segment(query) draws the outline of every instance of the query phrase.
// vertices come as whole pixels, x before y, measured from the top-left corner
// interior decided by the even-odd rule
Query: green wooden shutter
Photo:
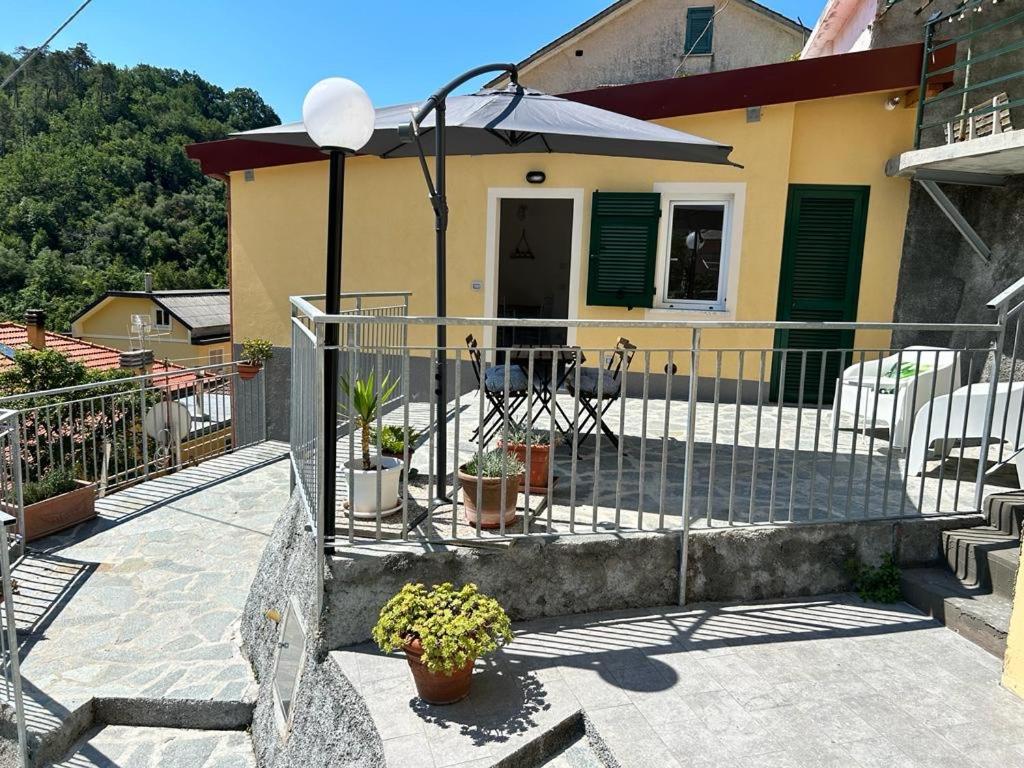
[[[685,50],[690,53],[699,54],[708,54],[712,52],[713,25],[714,7],[690,7],[687,11]],[[706,26],[708,30],[702,35]]]
[[[625,193],[593,192],[587,299],[588,305],[639,307],[653,307],[658,224],[661,210],[661,196],[657,193]]]
[[[830,185],[790,185],[787,210],[777,319],[787,321],[822,321],[845,322],[856,320],[869,192],[869,187]],[[773,363],[772,398],[778,397],[780,389],[786,402],[796,402],[800,396],[800,380],[805,350],[817,350],[806,354],[803,396],[804,403],[816,402],[820,388],[824,402],[831,402],[835,380],[850,363],[847,355],[817,351],[851,349],[854,343],[853,331],[788,330],[776,332],[776,347],[789,349],[783,376],[780,352]]]

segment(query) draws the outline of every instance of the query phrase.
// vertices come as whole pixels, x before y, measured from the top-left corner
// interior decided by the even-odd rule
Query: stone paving
[[[214,702],[250,702],[255,694],[252,673],[239,648],[238,623],[255,568],[274,522],[288,502],[288,463],[279,461],[286,446],[268,443],[209,460],[195,467],[124,490],[97,502],[99,517],[88,523],[34,543],[13,574],[18,581],[17,618],[22,641],[22,671],[29,729],[38,735],[53,731],[92,698],[136,698]]]
[[[1005,767],[1024,764],[1024,703],[999,686],[1000,661],[906,605],[867,605],[854,596],[842,595],[771,602],[606,613],[548,619],[516,625],[516,640],[502,652],[478,664],[470,698],[450,707],[431,707],[419,703],[405,660],[362,646],[331,654],[363,695],[384,740],[389,767],[491,766],[576,712],[586,713],[597,736],[623,768],[707,768],[728,765],[732,768],[862,768]],[[593,752],[577,745],[551,763],[560,766],[593,765]]]
[[[954,450],[945,461],[930,460],[923,476],[904,477],[904,455],[890,449],[886,430],[864,433],[843,427],[832,440],[831,411],[808,407],[765,405],[759,414],[755,405],[697,403],[691,524],[695,526],[893,517],[973,511],[978,449]],[[530,531],[644,530],[681,528],[688,403],[654,399],[622,398],[604,418],[613,432],[623,434],[621,454],[608,439],[586,441],[573,462],[571,443],[562,442],[554,451],[555,485],[549,509],[541,493],[519,498],[520,509],[541,510]],[[426,403],[411,403],[409,424],[425,433],[410,462],[418,473],[410,485],[408,521],[426,513],[430,496],[433,446],[429,436],[429,409]],[[475,454],[478,446],[471,438],[479,413],[479,396],[472,392],[459,400],[457,425],[454,407],[448,415],[449,471]],[[453,531],[451,506],[435,506],[428,524],[435,537],[462,538],[476,534],[457,517]],[[986,478],[986,494],[1017,488],[1016,472],[1004,466]],[[395,536],[402,532],[402,514],[382,519],[382,536]],[[376,535],[375,523],[356,522],[355,535]],[[340,468],[351,450],[347,435],[339,439]],[[343,503],[348,474],[339,470],[339,505]],[[403,416],[401,409],[387,415],[384,422],[401,424]],[[534,421],[535,427],[548,431],[550,422],[545,414]],[[559,394],[564,412],[572,413],[572,400]],[[338,518],[347,527],[346,511],[339,507]],[[521,523],[513,532],[524,532]]]
[[[60,762],[54,764],[54,768],[168,768],[257,768],[248,734],[242,731],[226,732],[157,728],[136,728],[121,726],[106,726],[87,733],[74,747],[71,754]]]

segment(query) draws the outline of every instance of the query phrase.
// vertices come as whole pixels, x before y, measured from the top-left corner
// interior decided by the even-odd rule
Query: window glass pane
[[[690,203],[679,203],[672,206],[671,233],[666,284],[664,296],[666,301],[692,301],[714,303],[720,301],[719,288],[723,251],[722,236],[726,207],[721,203],[700,204]]]

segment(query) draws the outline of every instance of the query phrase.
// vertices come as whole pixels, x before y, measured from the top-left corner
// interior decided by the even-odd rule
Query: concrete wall
[[[647,81],[781,62],[800,52],[806,34],[795,26],[739,0],[637,0],[594,24],[582,33],[523,68],[519,79],[526,85],[548,93],[562,93],[606,86]],[[692,54],[684,61],[687,7],[714,7],[722,12],[713,20],[712,54]]]
[[[994,322],[995,314],[984,307],[989,300],[1024,274],[1024,178],[1010,180],[1005,189],[944,185],[943,189],[992,250],[992,261],[987,263],[972,250],[923,189],[915,183],[911,196],[906,235],[900,267],[894,320],[901,322]],[[992,337],[954,333],[904,333],[894,339],[895,344],[932,344],[940,346],[987,346]],[[1006,350],[1012,354],[1011,333]]]
[[[498,598],[514,620],[613,609],[675,604],[678,600],[679,534],[636,533],[616,536],[599,534],[557,539],[519,539],[507,545],[460,547],[384,544],[330,559],[326,595],[325,642],[329,649],[366,641],[383,603],[406,583],[475,582],[481,590]],[[734,601],[822,594],[848,590],[851,586],[846,564],[851,557],[876,565],[884,553],[893,552],[902,566],[928,564],[941,558],[941,530],[984,522],[981,515],[837,524],[755,527],[694,531],[690,539],[687,602]]]

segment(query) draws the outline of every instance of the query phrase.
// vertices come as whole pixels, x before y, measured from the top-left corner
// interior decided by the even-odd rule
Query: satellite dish
[[[185,406],[177,402],[166,403],[162,402],[151,407],[147,412],[144,418],[144,426],[147,435],[157,442],[165,445],[170,443],[173,439],[182,440],[186,438],[191,428],[191,414]]]

